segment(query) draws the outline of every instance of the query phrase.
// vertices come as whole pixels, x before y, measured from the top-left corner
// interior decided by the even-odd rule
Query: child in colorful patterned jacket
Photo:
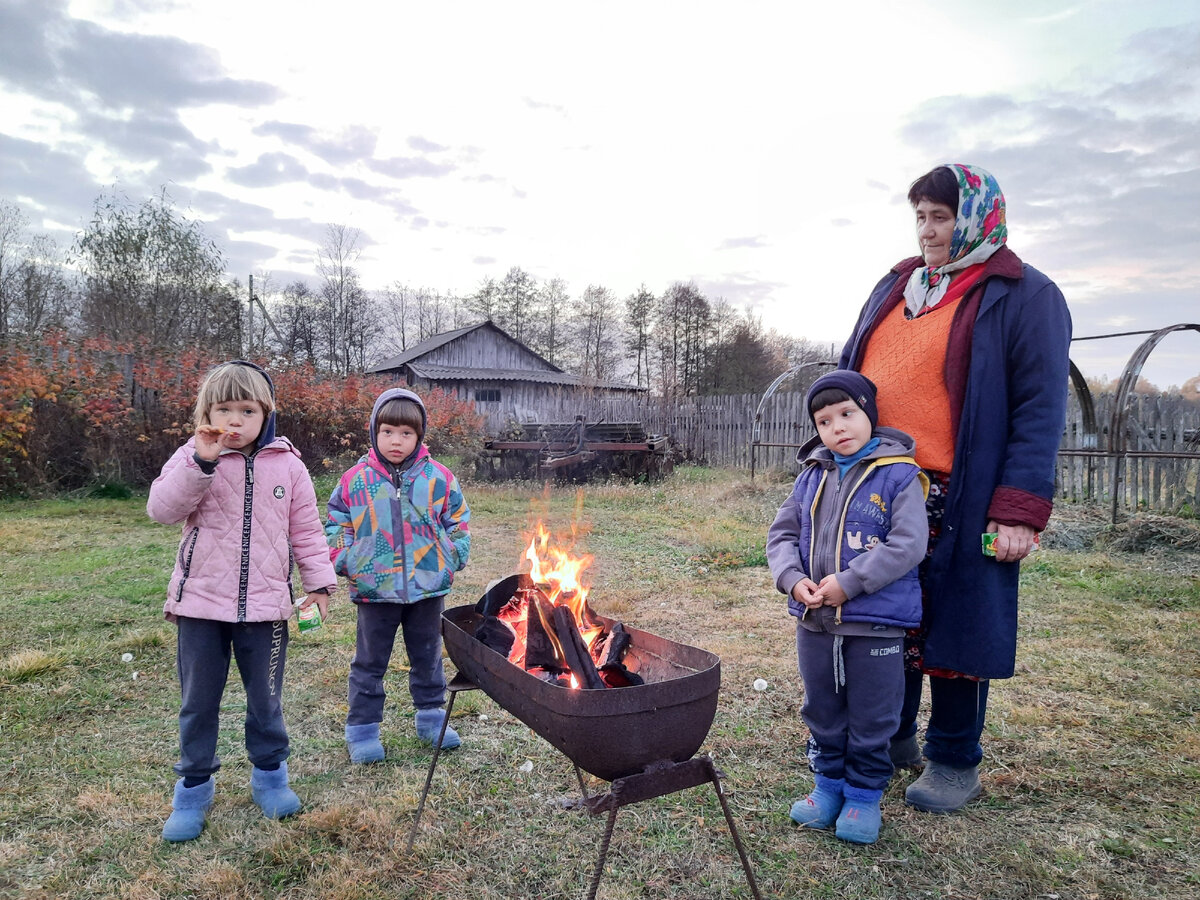
[[[409,689],[414,704],[417,737],[432,746],[442,733],[441,748],[452,749],[462,742],[445,720],[444,701],[447,686],[442,663],[441,617],[454,574],[466,565],[470,548],[469,509],[454,473],[432,458],[422,442],[427,428],[427,409],[415,392],[390,388],[376,399],[369,423],[369,452],[344,474],[329,499],[325,532],[336,571],[350,580],[351,599],[357,605],[357,641],[349,677],[349,710],[344,731],[350,758],[355,765],[378,762],[386,755],[379,735],[385,700],[384,680],[398,629],[402,631],[409,662]]]
[[[880,800],[893,772],[887,745],[899,722],[904,685],[902,648],[905,631],[921,622],[921,594],[916,569],[926,553],[928,534],[925,503],[928,481],[913,459],[914,442],[905,432],[878,426],[874,383],[857,372],[841,370],[822,375],[811,387],[805,402],[819,434],[799,450],[803,466],[790,497],[781,507],[768,533],[767,558],[778,589],[789,596],[789,612],[797,617],[797,657],[806,695],[802,713],[810,732],[808,754],[816,789],[791,807],[790,817],[800,825],[816,828],[835,827],[838,838],[857,843],[874,843],[881,825]]]
[[[316,603],[323,613],[338,580],[329,561],[313,484],[298,452],[287,439],[275,435],[275,393],[267,373],[254,363],[236,360],[214,367],[200,385],[194,416],[195,433],[165,464],[149,493],[147,512],[154,521],[184,526],[163,614],[177,626],[177,666],[181,684],[180,751],[172,812],[161,833],[165,841],[187,841],[200,835],[214,797],[214,773],[221,767],[217,751],[220,705],[233,655],[246,692],[245,746],[252,765],[252,798],[268,818],[280,818],[298,811],[302,803],[288,785],[287,759],[290,751],[281,702],[288,636],[287,621],[293,609],[292,562],[299,568],[306,608]]]

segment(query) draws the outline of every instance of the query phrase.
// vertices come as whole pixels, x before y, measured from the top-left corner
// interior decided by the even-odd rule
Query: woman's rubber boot
[[[210,776],[206,781],[193,787],[185,787],[183,778],[178,779],[175,786],[173,801],[173,810],[163,828],[162,839],[171,842],[179,842],[191,840],[199,836],[204,826],[207,813],[214,799],[215,781]]]
[[[817,773],[815,777],[815,789],[805,798],[794,803],[790,811],[790,818],[803,827],[825,829],[833,825],[843,807],[845,783],[844,779],[832,779]]]
[[[955,768],[929,759],[922,775],[907,788],[905,798],[907,804],[923,811],[934,813],[951,813],[960,809],[970,801],[979,796],[982,790],[977,767]]]
[[[286,761],[282,761],[277,770],[269,771],[254,767],[252,771],[251,782],[253,800],[260,808],[267,818],[279,819],[298,812],[301,807],[301,801],[288,785],[288,770]]]
[[[369,764],[381,761],[385,758],[385,751],[380,739],[380,723],[345,725],[345,737],[351,764]]]
[[[417,735],[422,742],[432,746],[437,740],[446,716],[445,710],[438,708],[417,710],[415,717],[415,723]],[[447,724],[441,743],[441,750],[449,750],[457,747],[462,743],[459,735]]]
[[[845,803],[836,822],[836,837],[846,841],[861,844],[872,844],[878,839],[881,823],[881,812],[880,807],[883,791],[859,788],[846,784],[845,791]]]

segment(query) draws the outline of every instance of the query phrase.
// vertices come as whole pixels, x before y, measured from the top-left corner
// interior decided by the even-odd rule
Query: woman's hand
[[[993,532],[997,534],[994,546],[996,560],[1000,562],[1016,562],[1026,557],[1033,549],[1036,532],[1030,525],[1005,525],[990,521],[987,527],[988,532]]]

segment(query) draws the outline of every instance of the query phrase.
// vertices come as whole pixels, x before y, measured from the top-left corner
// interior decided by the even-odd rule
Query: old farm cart
[[[577,416],[574,422],[565,424],[543,424],[527,423],[515,427],[502,437],[486,441],[476,470],[483,476],[495,479],[558,477],[579,481],[608,476],[659,478],[671,472],[673,466],[668,437],[664,435],[650,435],[640,422],[611,423],[605,422],[588,423],[583,416]]]

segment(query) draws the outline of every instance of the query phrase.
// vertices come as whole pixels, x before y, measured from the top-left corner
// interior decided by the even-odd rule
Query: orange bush
[[[78,347],[69,346],[66,335],[51,335],[35,346],[0,345],[0,496],[39,490],[72,490],[109,482],[138,486],[149,485],[171,453],[190,436],[192,413],[199,382],[210,367],[223,360],[198,351],[183,351],[171,355],[151,353],[145,346],[119,345],[107,340],[88,340]],[[270,366],[279,408],[277,432],[294,441],[313,473],[335,468],[365,451],[367,419],[376,396],[394,382],[378,376],[328,377],[307,364]],[[483,426],[472,405],[436,389],[424,396],[431,420],[426,439],[434,453],[461,452],[479,444]]]

